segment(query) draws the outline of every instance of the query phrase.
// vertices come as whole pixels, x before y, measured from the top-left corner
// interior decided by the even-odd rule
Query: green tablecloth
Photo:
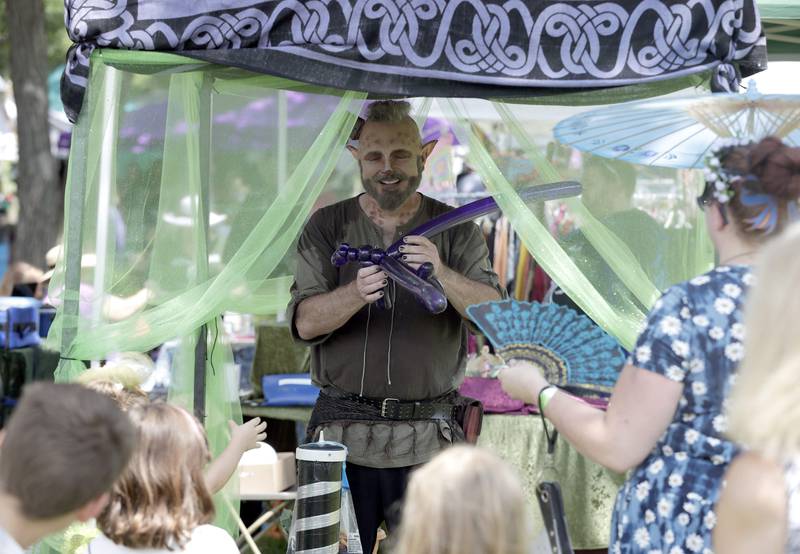
[[[564,439],[559,436],[555,451],[555,462],[562,491],[571,542],[574,549],[596,549],[607,548],[609,541],[612,510],[618,489],[624,480],[624,476],[613,473],[590,461],[575,451]],[[540,418],[535,416],[486,415],[478,444],[496,453],[516,468],[522,479],[524,491],[529,501],[536,531],[540,532],[543,526],[534,491],[539,470],[546,458],[546,440]]]

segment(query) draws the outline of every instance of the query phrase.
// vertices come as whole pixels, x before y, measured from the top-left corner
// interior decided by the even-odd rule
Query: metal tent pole
[[[203,237],[205,244],[198,256],[198,283],[202,282],[207,279],[209,274],[208,259],[208,240],[210,213],[210,181],[212,130],[212,89],[213,77],[204,71],[202,84],[200,88],[199,117],[199,163],[203,165],[203,170],[200,174],[201,192],[201,200],[200,212],[202,219]],[[208,323],[201,325],[195,350],[194,395],[194,414],[201,423],[205,423],[206,407],[206,377],[208,353],[207,349]]]

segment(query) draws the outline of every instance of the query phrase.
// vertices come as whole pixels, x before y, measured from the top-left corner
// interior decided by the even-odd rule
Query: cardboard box
[[[291,452],[278,452],[275,463],[248,463],[246,459],[241,461],[238,468],[240,494],[244,498],[258,497],[262,495],[266,496],[284,491],[296,484],[296,477],[295,454]]]

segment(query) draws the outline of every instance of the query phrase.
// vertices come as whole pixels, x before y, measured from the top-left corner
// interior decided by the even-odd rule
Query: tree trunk
[[[10,52],[10,67],[17,112],[17,128],[19,152],[19,160],[17,170],[17,188],[20,207],[19,218],[11,253],[12,261],[23,261],[45,268],[45,252],[56,243],[63,217],[63,198],[60,191],[57,164],[50,151],[48,112],[47,81],[47,39],[44,26],[45,14],[42,0],[5,0]]]

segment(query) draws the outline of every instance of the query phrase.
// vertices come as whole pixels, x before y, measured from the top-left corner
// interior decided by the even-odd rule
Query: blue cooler
[[[13,349],[33,346],[40,344],[39,327],[39,311],[41,303],[36,299],[24,297],[0,297],[0,348]]]
[[[49,308],[41,307],[39,314],[39,329],[38,333],[41,338],[46,338],[49,332],[49,330],[54,320],[56,313],[56,308]]]
[[[309,373],[299,374],[280,374],[266,375],[262,377],[262,385],[264,400],[262,405],[269,406],[311,406],[315,404],[320,391],[312,382]]]

